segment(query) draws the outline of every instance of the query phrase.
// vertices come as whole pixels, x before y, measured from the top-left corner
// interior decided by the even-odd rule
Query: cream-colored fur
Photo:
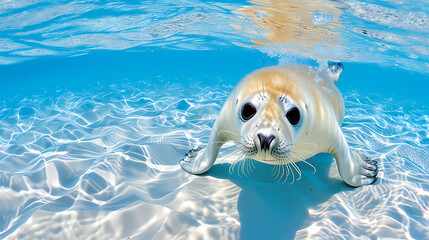
[[[268,164],[294,164],[294,162],[304,161],[318,153],[324,152],[333,154],[337,162],[340,174],[346,183],[352,186],[359,186],[372,183],[376,180],[377,170],[376,161],[372,161],[360,154],[350,150],[341,130],[340,127],[344,118],[344,105],[342,97],[335,84],[341,74],[342,65],[331,64],[327,69],[320,70],[316,68],[304,65],[271,67],[261,69],[254,72],[245,77],[232,92],[225,103],[212,129],[209,143],[205,149],[194,149],[189,152],[180,163],[183,169],[192,174],[200,174],[206,172],[214,163],[221,147],[226,141],[233,141],[243,152],[245,156]],[[256,109],[256,114],[250,119],[245,121],[240,117],[242,106],[247,103],[251,103]],[[286,113],[293,107],[299,108],[301,122],[295,126],[286,118]],[[273,136],[268,148],[262,148],[260,136]]]

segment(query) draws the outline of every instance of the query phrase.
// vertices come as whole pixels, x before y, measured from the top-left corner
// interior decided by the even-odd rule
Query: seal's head
[[[302,133],[302,129],[305,124],[306,114],[306,106],[303,95],[297,90],[295,77],[282,69],[273,67],[274,68],[267,68],[254,72],[247,76],[236,95],[234,110],[236,114],[235,120],[241,140],[240,148],[246,157],[254,159],[268,164],[277,165],[290,163],[294,159],[293,154],[294,145]]]

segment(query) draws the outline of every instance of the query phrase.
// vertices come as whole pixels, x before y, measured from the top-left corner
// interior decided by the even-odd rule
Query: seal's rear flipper
[[[335,83],[337,83],[343,72],[344,68],[343,64],[339,62],[329,62],[328,65],[327,72],[329,76],[334,82]]]

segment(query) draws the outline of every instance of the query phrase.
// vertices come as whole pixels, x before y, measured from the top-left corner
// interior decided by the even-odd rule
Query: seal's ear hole
[[[286,116],[288,120],[293,126],[297,126],[300,122],[301,118],[301,115],[299,109],[297,107],[293,107],[287,112]]]
[[[245,121],[246,121],[252,118],[256,113],[256,109],[254,105],[250,103],[245,103],[242,108],[241,111],[241,118]]]

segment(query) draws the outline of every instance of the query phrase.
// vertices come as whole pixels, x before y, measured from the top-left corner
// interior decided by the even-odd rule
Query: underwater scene
[[[405,1],[369,0],[284,0],[214,1],[162,0],[158,1],[4,0],[0,2],[0,199],[0,239],[429,239],[429,2],[417,0]],[[235,102],[227,97],[236,89],[250,90],[239,83],[247,75],[259,69],[272,66],[299,68],[304,65],[320,74],[334,63],[343,71],[336,85],[344,102],[344,114],[334,105],[327,108],[340,111],[338,123],[326,120],[327,112],[313,113],[311,108],[325,102],[315,97],[301,113],[303,117],[289,116],[289,112],[274,118],[293,125],[290,136],[310,131],[309,139],[317,143],[287,143],[287,147],[304,149],[290,153],[298,160],[294,163],[289,157],[281,158],[285,164],[268,164],[244,153],[243,144],[236,142],[246,138],[230,131],[223,131],[237,138],[216,147],[222,131],[215,135],[220,122],[228,126],[244,125],[262,116],[245,110],[220,112]],[[359,152],[378,167],[370,176],[375,180],[358,186],[350,186],[345,173],[339,171],[344,163],[336,151],[311,151],[317,146],[344,139],[348,144],[336,148]],[[215,146],[214,163],[207,171],[185,171],[179,163],[209,146]],[[314,96],[306,84],[291,91],[279,90],[289,99],[296,92]],[[255,151],[269,149],[273,137],[268,140],[258,136],[262,146],[254,146]],[[268,80],[262,77],[259,97],[266,98]],[[311,129],[317,125],[328,135],[313,137]],[[279,134],[288,135],[279,126]],[[248,105],[254,112],[259,106]],[[314,123],[305,124],[312,116]],[[331,88],[323,90],[332,95]]]

